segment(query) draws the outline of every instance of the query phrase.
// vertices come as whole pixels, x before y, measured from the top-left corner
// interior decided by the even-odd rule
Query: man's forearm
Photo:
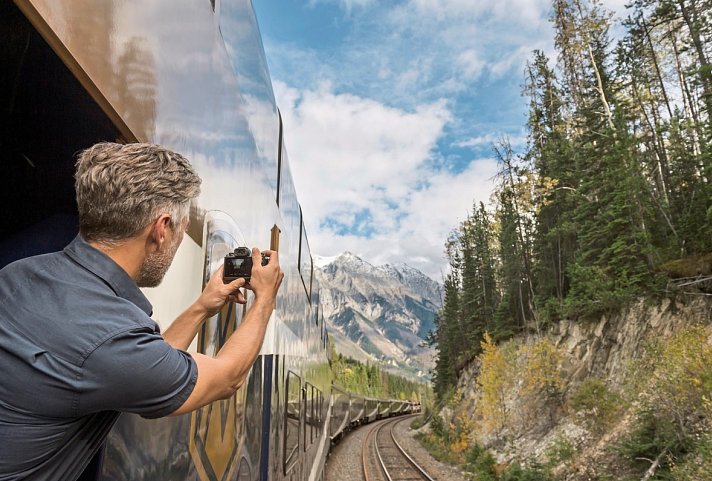
[[[263,300],[258,298],[254,302],[235,331],[215,357],[228,367],[227,371],[232,381],[239,384],[243,381],[256,358],[261,348],[269,320],[274,309],[274,299]]]
[[[186,350],[196,335],[200,327],[205,320],[207,316],[206,310],[202,308],[196,303],[194,303],[176,319],[163,334],[164,340],[174,348],[179,349]]]

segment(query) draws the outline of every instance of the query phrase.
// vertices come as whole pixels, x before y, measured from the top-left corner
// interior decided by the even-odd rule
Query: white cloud
[[[443,257],[443,244],[450,230],[463,220],[475,199],[487,200],[496,163],[490,160],[471,162],[464,172],[456,174],[447,171],[435,172],[425,168],[451,116],[443,101],[421,105],[411,112],[385,106],[378,102],[348,94],[335,94],[329,84],[322,84],[318,90],[299,91],[280,82],[275,82],[275,91],[285,126],[285,138],[296,187],[304,212],[313,253],[330,256],[348,249],[375,263],[406,262],[439,279],[446,262]],[[352,226],[365,209],[369,210],[368,236],[341,231],[323,225],[327,220]]]
[[[478,52],[472,48],[464,51],[457,56],[456,62],[461,68],[464,75],[470,78],[477,78],[482,73],[486,63],[480,57]]]
[[[387,107],[375,101],[348,94],[335,95],[328,84],[322,84],[318,90],[299,92],[280,82],[275,82],[275,90],[285,125],[285,141],[294,165],[293,169],[298,192],[317,191],[329,201],[310,206],[311,212],[323,220],[331,213],[345,210],[345,206],[350,206],[353,212],[370,207],[375,203],[395,202],[406,196],[416,175],[415,169],[428,158],[450,115],[442,102],[423,105],[410,112]]]
[[[525,146],[527,141],[527,135],[511,136],[506,136],[500,133],[489,132],[485,134],[460,141],[455,144],[458,147],[488,147],[499,144],[503,140],[508,141],[512,147],[516,149]]]
[[[374,3],[374,0],[309,0],[309,5],[312,6],[316,5],[320,3],[331,3],[336,4],[340,7],[348,12],[350,12],[356,7],[362,8],[370,5]]]
[[[497,162],[485,159],[458,159],[459,165],[448,164],[454,156],[448,146],[471,147],[475,153],[507,136],[515,150],[527,144],[524,132],[526,100],[521,100],[519,88],[524,81],[524,67],[534,49],[543,50],[554,62],[555,56],[550,0],[405,0],[396,4],[361,0],[310,0],[312,6],[326,3],[337,5],[349,14],[339,44],[323,50],[298,48],[291,44],[268,44],[268,56],[278,67],[275,85],[275,92],[284,120],[286,141],[298,195],[302,203],[313,252],[331,256],[348,249],[375,263],[404,261],[437,278],[446,265],[442,248],[449,231],[465,218],[474,201],[488,201]],[[625,15],[624,0],[603,0],[605,6]],[[493,87],[513,84],[511,95]],[[337,225],[360,226],[347,233]],[[426,169],[429,164],[444,166],[440,171]]]

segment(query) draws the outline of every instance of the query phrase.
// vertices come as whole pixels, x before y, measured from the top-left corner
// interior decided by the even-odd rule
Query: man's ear
[[[161,214],[156,220],[153,224],[149,237],[153,244],[155,244],[156,248],[160,249],[167,240],[168,232],[171,227],[171,216],[168,214]]]

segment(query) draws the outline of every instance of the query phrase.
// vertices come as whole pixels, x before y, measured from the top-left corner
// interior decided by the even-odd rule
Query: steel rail
[[[377,425],[371,426],[366,436],[362,445],[362,466],[363,476],[365,481],[372,481],[369,477],[367,466],[368,462],[368,457],[367,453],[369,446],[369,441],[372,435],[383,423]]]
[[[374,445],[377,457],[382,471],[388,481],[397,481],[404,478],[401,476],[393,476],[387,467],[379,448],[378,435],[383,427],[388,426],[390,430],[388,433],[396,449],[396,454],[407,461],[405,468],[410,467],[412,472],[420,479],[428,481],[436,481],[430,477],[418,463],[410,456],[405,451],[395,438],[393,432],[394,426],[405,419],[396,419],[381,424],[370,431],[369,436],[374,430],[376,433],[375,443]],[[412,476],[406,479],[413,479]],[[366,470],[364,463],[364,473]],[[365,481],[369,481],[368,476]],[[393,465],[391,469],[393,472]]]

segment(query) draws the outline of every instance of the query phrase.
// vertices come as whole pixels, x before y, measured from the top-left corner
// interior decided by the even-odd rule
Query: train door
[[[5,1],[0,3],[0,203],[3,213],[0,225],[0,268],[15,260],[37,254],[61,250],[79,232],[73,180],[75,155],[80,151],[100,141],[124,141],[120,132],[92,97],[57,55],[13,2]]]

